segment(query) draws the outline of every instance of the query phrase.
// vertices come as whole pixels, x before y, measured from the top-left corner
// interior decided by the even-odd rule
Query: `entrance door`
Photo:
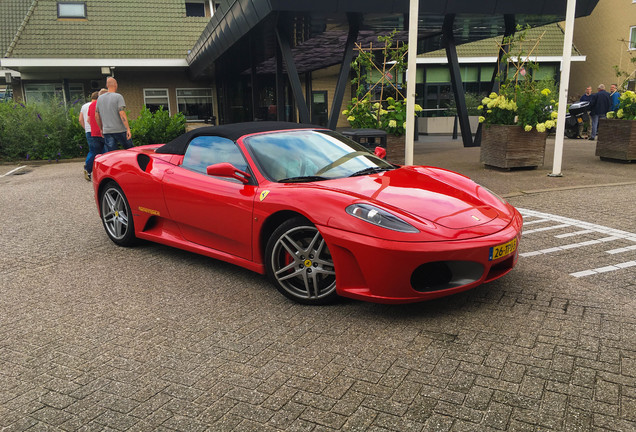
[[[323,126],[327,126],[328,120],[327,95],[327,91],[312,91],[311,98],[311,123],[317,125]]]

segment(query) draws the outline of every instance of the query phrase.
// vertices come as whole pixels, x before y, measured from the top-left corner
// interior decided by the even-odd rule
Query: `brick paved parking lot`
[[[636,265],[623,264],[636,262],[636,185],[623,185],[515,194],[508,200],[523,210],[526,222],[519,266],[507,277],[463,294],[432,302],[402,306],[378,305],[346,300],[329,307],[310,307],[293,304],[278,293],[265,278],[231,265],[155,244],[144,244],[133,249],[118,248],[107,239],[96,211],[91,186],[81,177],[81,162],[30,167],[0,179],[0,430],[265,431],[324,431],[345,430],[394,431],[635,431],[636,423]],[[497,191],[501,182],[491,172],[485,184]]]

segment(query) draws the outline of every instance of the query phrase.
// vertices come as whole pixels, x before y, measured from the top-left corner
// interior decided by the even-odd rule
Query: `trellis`
[[[390,33],[390,35],[378,38],[385,45],[373,47],[373,42],[370,42],[368,48],[363,46],[359,43],[355,42],[355,49],[359,53],[352,65],[357,74],[357,78],[353,80],[357,84],[356,95],[357,102],[353,104],[353,109],[357,108],[359,104],[368,101],[373,105],[378,102],[377,113],[376,113],[378,125],[380,121],[380,111],[384,103],[386,103],[388,98],[385,98],[385,87],[392,88],[395,92],[397,98],[405,99],[404,95],[398,86],[398,76],[403,73],[405,59],[408,52],[407,44],[403,42],[397,41],[394,47],[393,38],[396,32]],[[369,72],[374,70],[380,73],[380,77],[376,82],[368,83]],[[375,61],[375,52],[383,51],[381,66]],[[373,98],[379,85],[380,91],[379,99]],[[364,84],[369,84],[368,89],[363,93]]]
[[[524,76],[523,70],[525,70],[527,64],[530,64],[532,68],[536,68],[539,66],[535,63],[530,61],[530,57],[537,49],[546,31],[545,31],[535,40],[533,39],[528,41],[535,41],[533,46],[522,61],[523,53],[520,43],[526,41],[525,36],[526,28],[519,38],[515,38],[514,35],[504,39],[504,43],[498,44],[499,51],[503,53],[502,60],[506,62],[505,75],[503,80],[501,76],[502,72],[500,68],[501,64],[498,65],[499,78],[500,82],[508,81],[510,66],[511,64],[516,70],[513,76],[509,81],[513,82],[517,84],[519,80],[519,75]],[[519,52],[516,56],[516,62],[512,57],[514,56],[510,52],[517,43],[519,43]]]

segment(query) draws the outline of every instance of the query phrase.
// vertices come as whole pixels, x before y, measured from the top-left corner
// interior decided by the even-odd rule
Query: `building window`
[[[630,28],[630,35],[629,48],[632,50],[636,49],[636,26],[634,26]]]
[[[188,2],[185,2],[186,14],[187,17],[203,17],[210,16],[210,13],[206,14],[206,10],[204,1],[192,1]]]
[[[192,121],[210,121],[213,116],[213,100],[212,89],[204,88],[199,88],[197,89],[177,89],[176,94],[178,107],[178,111],[184,114],[187,120]]]
[[[547,80],[552,81],[558,81],[557,72],[557,66],[549,64],[542,63],[539,68],[532,71],[532,76],[535,81]]]
[[[26,84],[24,88],[25,90],[25,98],[27,102],[48,102],[54,100],[64,100],[64,91],[63,84],[59,83],[41,83],[39,84]],[[69,85],[69,100],[72,102],[82,103],[85,101],[84,88],[83,83],[73,83]]]
[[[162,107],[166,111],[170,114],[169,100],[168,93],[168,89],[144,89],[144,106],[154,113]]]
[[[86,18],[86,2],[57,2],[57,10],[58,18],[84,19]]]

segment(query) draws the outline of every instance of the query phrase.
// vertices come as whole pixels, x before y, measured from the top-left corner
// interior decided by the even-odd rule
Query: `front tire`
[[[320,233],[314,225],[304,218],[298,217],[286,221],[277,228],[269,239],[266,250],[266,265],[269,278],[279,291],[288,298],[302,304],[317,305],[332,303],[337,299],[336,288],[336,276],[332,258],[325,241]]]
[[[117,183],[110,181],[104,188],[100,200],[100,211],[103,224],[107,234],[112,241],[118,245],[123,246],[131,246],[136,243],[136,238],[134,234],[134,226],[131,209],[123,191]]]

